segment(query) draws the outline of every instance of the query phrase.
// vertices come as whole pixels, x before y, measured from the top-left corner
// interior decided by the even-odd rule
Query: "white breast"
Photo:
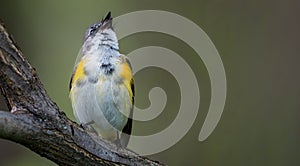
[[[103,138],[111,140],[115,140],[117,136],[117,131],[122,130],[126,123],[130,110],[130,101],[129,94],[125,86],[120,82],[118,78],[119,69],[110,75],[104,75],[103,72],[99,71],[99,65],[101,65],[91,58],[87,63],[86,71],[88,75],[82,82],[80,85],[74,84],[71,95],[72,105],[74,112],[75,116],[80,123],[83,124],[94,122],[92,126]],[[95,77],[98,79],[97,83],[89,81],[89,77]]]

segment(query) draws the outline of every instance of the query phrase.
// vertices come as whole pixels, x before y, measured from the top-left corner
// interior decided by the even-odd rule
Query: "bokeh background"
[[[120,50],[126,54],[140,47],[154,45],[168,48],[174,51],[184,58],[196,74],[201,93],[200,109],[196,120],[192,127],[185,137],[174,146],[167,150],[149,157],[166,163],[170,165],[208,165],[212,166],[227,165],[287,165],[292,166],[300,165],[300,78],[299,74],[300,68],[300,31],[300,1],[294,0],[199,0],[171,1],[147,0],[115,1],[93,0],[68,0],[64,1],[54,0],[14,0],[8,1],[0,0],[0,19],[4,21],[8,30],[12,34],[25,55],[36,69],[49,95],[70,118],[74,120],[68,96],[68,84],[77,54],[81,46],[83,35],[87,27],[102,18],[110,10],[114,17],[130,12],[149,9],[170,11],[183,16],[193,21],[205,31],[214,43],[220,54],[226,70],[228,89],[226,104],[222,117],[217,127],[205,142],[198,142],[198,135],[208,110],[210,99],[210,84],[207,70],[198,55],[187,45],[180,40],[168,35],[151,32],[135,34],[120,40]],[[165,90],[168,96],[168,102],[164,111],[160,116],[150,122],[134,122],[134,134],[145,135],[160,131],[169,125],[176,116],[179,107],[180,93],[178,85],[171,74],[159,68],[147,68],[135,74],[136,92],[136,106],[143,108],[149,107],[148,91],[155,86],[160,86]],[[54,165],[56,164],[35,154],[23,146],[6,140],[0,140],[0,165],[15,166]],[[4,103],[0,104],[0,108],[5,109]]]

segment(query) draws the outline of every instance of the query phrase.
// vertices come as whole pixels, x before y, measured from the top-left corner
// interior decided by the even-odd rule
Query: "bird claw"
[[[96,131],[91,125],[95,123],[94,121],[92,121],[85,123],[81,123],[80,126],[82,128],[85,130],[98,134],[97,133]]]
[[[21,108],[17,108],[16,106],[13,106],[10,112],[13,114],[23,114],[28,112],[26,110]]]

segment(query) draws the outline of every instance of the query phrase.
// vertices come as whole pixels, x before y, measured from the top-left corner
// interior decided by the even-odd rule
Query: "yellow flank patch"
[[[77,66],[74,73],[72,80],[72,87],[74,86],[74,82],[75,83],[79,80],[80,80],[84,79],[85,75],[84,68],[85,61],[83,58]]]
[[[128,63],[123,63],[121,68],[121,72],[120,75],[122,79],[123,77],[123,81],[126,87],[129,92],[129,93],[131,100],[133,96],[133,92],[131,88],[131,84],[133,79],[132,72],[130,66],[129,67]]]

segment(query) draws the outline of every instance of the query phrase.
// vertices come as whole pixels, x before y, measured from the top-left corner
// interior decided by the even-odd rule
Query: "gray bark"
[[[0,138],[7,139],[22,144],[36,153],[51,160],[60,165],[163,165],[157,161],[154,161],[125,149],[118,148],[113,144],[98,137],[95,134],[85,130],[77,124],[66,117],[65,113],[59,109],[57,105],[50,99],[37,75],[35,70],[28,62],[18,47],[1,22],[0,29],[0,88],[9,108],[10,112],[0,110]]]

